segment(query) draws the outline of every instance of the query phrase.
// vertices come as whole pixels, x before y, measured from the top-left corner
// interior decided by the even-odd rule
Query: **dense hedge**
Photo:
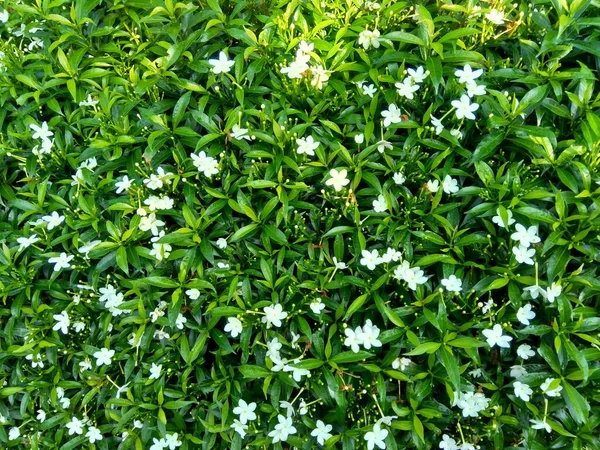
[[[600,96],[596,88],[600,58],[600,6],[597,0],[516,2],[304,1],[8,0],[0,5],[0,352],[0,438],[3,449],[199,449],[286,448],[600,449],[600,263]]]

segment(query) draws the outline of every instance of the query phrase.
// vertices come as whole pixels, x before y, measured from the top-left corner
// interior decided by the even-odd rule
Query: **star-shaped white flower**
[[[524,263],[533,266],[534,262],[532,258],[535,254],[535,249],[531,248],[532,249],[528,249],[520,244],[518,247],[512,247],[512,251],[518,263]]]
[[[379,423],[376,423],[373,428],[373,430],[365,434],[364,438],[367,442],[367,446],[368,450],[373,450],[376,446],[382,450],[386,448],[385,439],[389,433],[387,429],[382,429]]]
[[[209,59],[208,62],[213,66],[211,70],[215,74],[224,73],[228,73],[231,69],[235,63],[235,61],[229,61],[226,54],[222,51],[220,51],[218,59]]]
[[[402,111],[394,104],[388,105],[388,110],[382,110],[381,115],[384,119],[383,125],[387,128],[393,123],[398,123],[402,122]]]
[[[106,348],[102,348],[102,349],[94,353],[93,356],[96,358],[96,362],[97,366],[107,365],[107,366],[111,364],[112,360],[112,358],[115,354],[115,350],[110,349]]]
[[[150,370],[150,374],[149,379],[156,379],[160,378],[162,370],[162,366],[161,364],[157,365],[156,363],[152,363]]]
[[[35,124],[30,124],[30,128],[34,131],[34,133],[32,137],[33,139],[37,139],[48,140],[54,133],[48,129],[48,123],[44,121],[41,126],[41,127]]]
[[[326,424],[321,420],[317,420],[315,429],[311,430],[311,436],[316,437],[317,441],[320,445],[324,445],[325,443],[332,435],[330,432],[333,428],[332,425]]]
[[[329,186],[333,186],[336,191],[341,191],[344,186],[348,185],[350,181],[347,177],[348,172],[345,168],[339,171],[336,169],[331,169],[329,173],[331,177],[324,183]]]
[[[459,69],[455,71],[455,76],[457,76],[459,82],[467,84],[472,83],[483,74],[483,70],[480,69],[473,71],[470,65],[466,64],[462,70]]]
[[[59,271],[63,268],[69,268],[71,267],[70,262],[74,257],[73,255],[68,255],[64,252],[60,252],[62,253],[57,257],[53,257],[49,258],[48,262],[52,264],[55,264],[54,269],[55,273]]]
[[[456,109],[455,112],[456,116],[459,120],[464,118],[475,121],[476,117],[473,113],[479,109],[479,104],[475,103],[471,103],[471,100],[468,95],[462,95],[460,100],[452,100],[451,105]]]
[[[532,320],[536,316],[535,312],[533,312],[531,304],[527,304],[521,307],[520,307],[516,314],[517,318],[522,324],[526,325],[530,325],[530,320]]]
[[[225,326],[224,329],[225,332],[229,332],[233,338],[236,338],[243,330],[243,326],[242,322],[238,319],[234,317],[229,317],[228,320],[227,318],[228,322]]]
[[[493,328],[481,331],[486,338],[489,346],[493,348],[496,344],[498,347],[509,348],[510,346],[510,342],[513,338],[512,337],[503,335],[503,330],[501,324],[496,324]]]
[[[314,150],[318,148],[320,142],[315,141],[313,137],[309,135],[306,139],[300,138],[295,140],[298,146],[297,151],[298,154],[305,154],[309,156],[314,156],[315,154]]]

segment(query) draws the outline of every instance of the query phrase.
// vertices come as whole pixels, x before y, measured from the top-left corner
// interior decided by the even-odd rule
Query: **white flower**
[[[329,173],[331,177],[324,183],[329,186],[333,186],[336,191],[339,191],[350,182],[347,176],[347,170],[343,169],[339,171],[335,169],[331,169]]]
[[[198,289],[194,288],[190,289],[185,291],[185,292],[188,297],[193,300],[195,300],[199,298],[200,296],[200,292]]]
[[[30,128],[35,132],[32,136],[33,139],[39,139],[46,140],[50,138],[54,133],[48,129],[48,122],[44,121],[41,126],[41,127],[35,124],[30,124]]]
[[[222,238],[218,238],[216,242],[217,247],[221,249],[223,249],[227,248],[228,244],[226,239]]]
[[[501,324],[496,324],[493,328],[481,331],[486,338],[489,346],[493,348],[496,344],[498,347],[509,348],[510,346],[510,341],[512,341],[512,337],[503,335],[503,330]]]
[[[362,31],[359,35],[358,44],[363,46],[364,49],[367,50],[371,47],[375,48],[379,48],[380,44],[379,40],[380,32],[376,29],[372,30],[374,31],[366,30]]]
[[[502,228],[506,228],[511,225],[515,223],[516,221],[513,217],[512,211],[508,210],[506,210],[507,214],[508,224],[504,223],[500,215],[500,210],[498,207],[496,211],[496,216],[492,217],[492,221]]]
[[[157,218],[155,213],[150,213],[149,215],[141,218],[138,228],[142,231],[151,231],[152,235],[156,236],[159,234],[158,227],[161,227],[165,225],[163,221]]]
[[[477,417],[480,411],[484,410],[488,407],[490,400],[485,397],[482,393],[476,392],[462,392],[457,401],[457,406],[462,409],[463,417]]]
[[[163,196],[159,197],[153,195],[144,200],[144,204],[149,207],[150,211],[161,210],[169,210],[173,208],[174,204],[173,200],[167,196]]]
[[[233,423],[232,424],[232,428],[239,434],[242,439],[244,438],[246,434],[246,430],[248,429],[248,425],[242,424],[238,419],[234,419]]]
[[[373,98],[377,90],[374,84],[370,84],[369,86],[362,86],[362,91],[363,95],[367,95],[372,98]]]
[[[395,86],[399,95],[406,98],[411,100],[414,99],[414,93],[418,91],[421,86],[417,84],[413,84],[411,78],[405,78],[401,83],[399,82],[395,83]]]
[[[517,224],[515,227],[516,231],[511,235],[511,239],[519,242],[524,248],[528,248],[532,244],[539,243],[541,239],[537,235],[537,229],[534,225],[526,229],[522,224]]]
[[[242,139],[251,140],[250,136],[248,134],[248,129],[245,128],[241,128],[238,124],[234,124],[230,132],[230,136],[235,139]]]
[[[13,427],[9,430],[8,439],[10,441],[15,440],[19,438],[20,436],[20,429],[17,427]]]
[[[472,83],[483,74],[483,70],[480,69],[473,71],[470,65],[466,64],[462,70],[459,69],[455,71],[455,76],[459,77],[458,82],[468,84]]]
[[[476,116],[473,113],[479,109],[479,104],[475,103],[471,103],[470,98],[466,95],[462,95],[460,100],[452,100],[451,105],[456,109],[455,113],[457,118],[460,119],[464,118],[472,120],[476,120]]]
[[[395,359],[392,363],[392,368],[394,369],[403,371],[412,363],[411,359],[404,357],[400,358],[400,357]]]
[[[371,347],[381,347],[382,343],[377,339],[380,333],[380,329],[375,325],[373,325],[370,319],[367,319],[364,326],[357,333],[359,341],[361,341],[365,349],[371,349]]]
[[[172,181],[168,178],[174,174],[166,171],[160,166],[157,170],[157,174],[151,174],[149,179],[144,179],[144,183],[149,189],[154,190],[162,188],[164,183],[165,184],[169,185]]]
[[[36,419],[42,423],[45,421],[46,417],[46,413],[44,410],[40,409],[38,409]]]
[[[512,365],[511,368],[510,376],[514,378],[519,378],[527,374],[527,372],[525,368],[521,365]]]
[[[485,14],[485,18],[492,23],[498,25],[502,25],[504,22],[504,12],[493,8],[490,12]]]
[[[397,262],[401,259],[402,255],[402,253],[401,252],[394,249],[388,247],[387,251],[381,257],[381,262],[386,263],[388,263],[392,261]]]
[[[387,210],[387,204],[385,198],[382,194],[380,194],[377,199],[373,201],[373,207],[374,211],[379,213],[386,212]]]
[[[535,353],[530,346],[526,344],[521,344],[517,349],[517,355],[523,359],[524,360],[526,360],[536,355],[535,354]]]
[[[325,441],[327,441],[333,435],[329,432],[333,429],[332,425],[326,424],[322,420],[317,420],[315,429],[312,429],[311,436],[316,437],[317,441],[320,445],[324,445]]]
[[[456,179],[454,179],[448,175],[446,175],[443,181],[442,185],[443,191],[447,194],[452,194],[458,191],[459,190],[458,183]]]
[[[165,439],[161,439],[153,438],[153,444],[150,448],[149,450],[162,450],[166,448],[167,446]]]
[[[178,440],[178,433],[174,433],[170,434],[166,434],[165,439],[166,444],[167,446],[170,450],[174,450],[178,447],[182,445],[182,442]]]
[[[52,211],[51,215],[43,216],[41,219],[47,223],[47,229],[50,230],[54,229],[54,228],[59,226],[65,220],[64,216],[60,216],[56,211]]]
[[[377,250],[368,251],[363,249],[361,253],[362,257],[359,264],[364,265],[370,270],[374,270],[377,265],[381,263],[381,260],[378,254]]]
[[[162,366],[161,364],[157,365],[156,363],[152,363],[150,370],[150,374],[149,379],[151,380],[160,378],[162,370]]]
[[[545,429],[547,433],[550,433],[552,430],[550,426],[545,420],[541,421],[536,419],[529,419],[532,424],[532,428],[535,429]]]
[[[319,146],[319,142],[314,140],[312,136],[308,136],[306,139],[300,138],[295,140],[298,146],[297,150],[296,150],[298,154],[306,154],[310,156],[314,156],[315,154],[314,150]]]
[[[53,330],[57,331],[60,330],[64,335],[68,334],[68,329],[70,326],[70,320],[68,315],[66,311],[62,311],[61,313],[57,315],[53,315],[53,318],[58,322],[53,326]]]
[[[441,284],[450,292],[455,292],[457,293],[462,291],[462,280],[458,278],[454,275],[450,275],[447,279],[442,279]]]
[[[177,329],[182,330],[183,330],[184,326],[184,325],[187,321],[187,320],[183,315],[182,313],[178,313],[178,315],[176,319],[176,325]]]
[[[300,382],[302,376],[306,376],[310,374],[309,370],[300,368],[297,368],[289,365],[285,365],[283,368],[284,373],[285,372],[292,372],[293,379],[297,382]]]
[[[273,443],[282,442],[286,441],[289,435],[296,434],[297,430],[293,425],[292,418],[287,416],[287,418],[282,415],[278,415],[278,419],[279,423],[275,425],[275,429],[268,434],[268,436],[273,438]]]
[[[533,394],[533,391],[527,384],[519,382],[520,381],[515,381],[513,385],[515,397],[516,396],[520,398],[524,401],[528,402],[530,399],[531,394]]]
[[[215,74],[224,73],[228,73],[231,69],[235,63],[235,61],[229,61],[226,54],[222,51],[220,51],[218,59],[208,59],[209,64],[213,66],[211,70]]]
[[[512,247],[512,251],[518,263],[524,263],[533,266],[534,262],[532,258],[535,254],[535,249],[531,248],[532,249],[528,249],[520,244],[518,247]]]
[[[528,292],[530,295],[532,299],[537,299],[540,293],[545,299],[547,295],[546,291],[537,284],[533,286],[529,286],[525,288],[524,287],[524,291]]]
[[[302,74],[309,69],[309,67],[306,60],[302,59],[296,59],[286,67],[281,69],[280,72],[283,74],[287,74],[289,79],[298,79],[302,78]]]
[[[532,311],[532,306],[531,304],[527,304],[524,306],[519,308],[516,315],[517,319],[523,324],[525,325],[529,325],[531,320],[536,316],[535,312]]]
[[[414,83],[421,83],[427,78],[428,74],[427,74],[422,66],[418,66],[416,70],[408,67],[407,71],[410,78]]]
[[[481,96],[486,94],[486,89],[485,85],[477,85],[475,82],[467,84],[467,95],[471,98],[475,96]]]
[[[88,96],[86,100],[79,102],[79,106],[91,106],[93,107],[97,105],[98,104],[98,100],[94,100],[91,94],[88,94]]]
[[[285,319],[288,315],[288,313],[284,311],[281,304],[275,304],[275,305],[262,308],[265,314],[260,321],[267,324],[267,328],[270,328],[272,324],[277,327],[283,326],[281,320]]]
[[[101,243],[101,241],[99,240],[94,240],[85,244],[78,248],[78,252],[85,255],[86,258],[90,257],[89,256],[89,252],[94,249],[97,245]]]
[[[368,450],[373,450],[375,446],[381,449],[385,449],[386,445],[384,441],[386,437],[387,437],[389,433],[387,429],[382,429],[379,423],[376,423],[373,428],[373,430],[365,434],[364,438],[367,442],[367,446]]]
[[[473,370],[472,370],[468,373],[474,378],[478,378],[482,376],[483,374],[483,373],[482,369],[478,368]]]
[[[550,389],[550,385],[554,384],[555,380],[554,378],[547,378],[544,382],[540,387],[543,392],[549,397],[559,397],[561,392],[563,388],[559,385],[553,389]]]
[[[436,135],[439,135],[444,129],[444,127],[440,119],[438,119],[431,115],[430,117],[432,125],[435,127],[435,131]]]
[[[320,90],[323,88],[323,84],[327,82],[330,78],[328,72],[330,71],[325,70],[322,65],[317,65],[311,68],[312,79],[311,80],[311,85],[315,87]]]
[[[291,416],[295,415],[295,411],[293,405],[290,403],[286,401],[280,401],[279,404],[280,408],[285,408],[287,417],[291,417]]]
[[[219,173],[218,166],[218,161],[214,158],[207,155],[205,151],[200,151],[198,155],[192,153],[191,157],[193,161],[193,165],[197,168],[199,172],[203,172],[204,176],[210,178],[214,175]]]
[[[2,23],[6,23],[9,19],[9,14],[7,10],[2,10],[2,12],[0,12],[0,22]]]
[[[494,305],[494,303],[492,299],[489,299],[486,303],[482,305],[482,310],[483,314],[487,314],[487,312],[491,310]]]
[[[355,331],[347,327],[344,331],[346,338],[343,344],[350,347],[354,353],[358,353],[360,349],[359,347],[362,343],[362,331],[361,327],[357,327]]]
[[[562,291],[562,287],[559,285],[553,282],[551,286],[546,289],[546,294],[547,300],[551,303],[553,303],[557,297],[561,295]]]
[[[66,424],[66,426],[68,429],[68,435],[70,436],[74,434],[82,435],[83,431],[83,425],[84,423],[75,417],[72,417],[71,421]]]
[[[234,317],[229,317],[227,323],[224,328],[224,332],[229,332],[233,338],[236,338],[243,330],[243,326],[242,322],[238,319]]]
[[[408,286],[411,290],[416,290],[418,285],[426,283],[427,279],[424,275],[424,271],[417,266],[404,271],[403,276],[404,281],[407,282]]]
[[[342,270],[346,269],[347,265],[343,262],[339,262],[335,256],[332,259],[333,262],[336,269],[341,270]]]
[[[80,362],[79,364],[80,368],[81,371],[90,370],[92,369],[92,365],[89,359],[88,360],[87,356],[85,360]]]
[[[319,315],[323,309],[327,306],[323,303],[322,304],[321,298],[315,298],[309,305],[314,314]]]
[[[99,429],[93,426],[90,426],[85,436],[89,439],[89,442],[93,444],[94,443],[103,439],[103,437]]]
[[[304,53],[312,52],[314,49],[314,44],[312,43],[308,44],[305,40],[302,40],[299,45],[299,50],[300,50]]]
[[[110,350],[107,348],[103,348],[92,355],[96,358],[96,362],[97,366],[108,365],[110,365],[112,361],[111,359],[115,354],[115,350]]]
[[[21,251],[27,248],[35,243],[39,241],[39,239],[37,235],[33,234],[31,236],[27,237],[19,237],[16,242],[20,244],[18,251]]]
[[[395,104],[388,105],[388,110],[383,110],[380,115],[385,118],[383,124],[385,128],[389,127],[393,123],[398,123],[402,122],[401,111]]]
[[[461,131],[458,129],[452,129],[450,132],[451,136],[452,136],[459,140],[462,139],[463,135]]]
[[[364,134],[360,133],[354,136],[355,143],[356,142],[358,144],[362,144],[364,141]]]
[[[384,153],[385,150],[389,150],[393,149],[393,145],[389,142],[385,140],[381,140],[377,142],[377,148],[379,153]]]
[[[445,434],[442,436],[442,440],[439,444],[439,448],[445,450],[459,450],[459,448],[457,445],[456,441],[452,438]]]
[[[398,185],[402,185],[406,180],[404,176],[401,172],[395,172],[393,176],[394,183]]]
[[[37,367],[41,368],[45,367],[43,362],[42,357],[40,354],[27,354],[25,358],[30,361],[33,368],[37,368]]]
[[[438,180],[434,179],[435,180],[428,180],[426,184],[427,189],[432,193],[436,193],[439,189],[439,186],[440,184]]]
[[[73,323],[73,327],[77,333],[78,333],[82,332],[85,328],[85,323],[80,321]]]

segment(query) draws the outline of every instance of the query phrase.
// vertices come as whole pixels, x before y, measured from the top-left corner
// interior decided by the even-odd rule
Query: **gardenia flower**
[[[97,366],[108,365],[110,365],[112,361],[111,358],[115,355],[115,351],[111,349],[110,351],[108,348],[103,348],[92,355],[96,358],[96,362]]]
[[[447,435],[447,434],[442,435],[442,440],[439,444],[439,448],[445,450],[459,450],[459,448],[455,440]]]
[[[458,398],[457,405],[462,411],[463,417],[477,417],[480,411],[484,410],[488,407],[490,400],[486,398],[484,394],[477,392],[462,392]]]
[[[141,218],[138,228],[142,231],[150,231],[155,236],[159,234],[158,227],[161,227],[165,225],[163,221],[157,218],[155,213],[150,213],[149,215]]]
[[[545,429],[547,433],[550,433],[552,430],[550,426],[545,420],[541,421],[536,419],[529,419],[532,424],[532,428],[535,429]]]
[[[289,436],[296,433],[297,429],[293,425],[292,418],[287,416],[287,418],[282,415],[278,415],[278,419],[279,423],[276,425],[274,430],[268,433],[268,436],[273,438],[273,443],[281,442],[285,442]]]
[[[283,326],[281,320],[285,319],[288,315],[288,313],[284,311],[281,304],[275,304],[275,305],[262,308],[265,314],[260,321],[267,324],[267,329],[274,325],[277,327]]]
[[[435,118],[434,116],[430,116],[431,122],[434,127],[435,127],[435,131],[436,135],[439,135],[444,129],[444,127],[440,119]]]
[[[404,176],[401,172],[395,172],[393,176],[394,183],[398,185],[402,185],[405,181],[406,180]]]
[[[382,262],[378,254],[378,250],[367,251],[369,250],[362,250],[361,254],[362,256],[360,263],[362,265],[366,265],[369,270],[374,270],[376,266]]]
[[[317,65],[311,68],[312,77],[311,82],[312,87],[313,86],[320,90],[323,88],[323,84],[329,80],[329,76],[328,71],[324,69],[322,65]]]
[[[248,129],[245,128],[241,128],[238,124],[234,124],[230,132],[230,135],[232,138],[240,140],[241,139],[251,140],[250,136],[248,136]]]
[[[546,289],[546,295],[545,295],[547,299],[550,303],[553,303],[557,297],[561,295],[562,291],[562,287],[559,285],[553,282],[551,286]]]
[[[370,319],[367,319],[364,326],[356,333],[358,340],[362,342],[363,347],[368,350],[372,347],[381,347],[382,343],[377,339],[380,333],[380,329],[375,325],[373,325]]]
[[[401,83],[399,82],[395,83],[395,86],[399,95],[406,98],[411,100],[414,99],[414,92],[418,91],[420,87],[418,84],[413,84],[411,78],[405,78]]]
[[[500,215],[500,210],[498,207],[496,211],[496,216],[492,217],[492,221],[502,228],[506,228],[511,225],[515,223],[517,221],[513,218],[513,214],[511,210],[506,210],[507,214],[508,224],[504,223]]]
[[[522,224],[517,224],[515,227],[516,231],[511,235],[511,239],[519,242],[524,248],[528,248],[532,244],[539,243],[540,239],[537,235],[537,229],[534,225],[526,229]]]
[[[412,360],[408,358],[404,357],[400,358],[396,358],[392,363],[392,368],[398,370],[404,371],[412,362]]]
[[[185,293],[190,299],[195,300],[199,298],[200,296],[200,292],[198,289],[194,288],[188,290],[186,290]]]
[[[329,186],[333,186],[336,191],[340,191],[350,182],[347,178],[347,170],[345,169],[338,171],[335,169],[331,169],[329,173],[331,177],[324,183]]]
[[[39,354],[27,354],[25,358],[30,361],[31,361],[32,368],[36,368],[38,367],[43,368],[44,366],[43,359],[42,361],[42,356]]]
[[[380,32],[376,29],[372,30],[374,31],[366,30],[362,31],[359,35],[358,44],[363,46],[364,49],[367,50],[371,47],[375,48],[379,48],[380,44],[379,40]]]
[[[144,200],[144,204],[149,207],[150,211],[161,210],[169,210],[173,208],[174,204],[173,200],[167,196],[163,196],[159,197],[153,195]]]
[[[231,69],[235,63],[235,61],[229,61],[226,54],[222,51],[220,51],[218,59],[209,59],[208,62],[213,66],[211,70],[215,74],[224,73],[228,73]]]
[[[103,437],[99,429],[93,426],[91,426],[88,430],[85,436],[89,439],[89,442],[93,444],[94,443],[103,439]]]
[[[319,146],[319,142],[315,142],[312,136],[309,136],[305,139],[301,138],[296,140],[296,144],[298,145],[297,152],[299,154],[306,154],[309,156],[314,156],[315,154],[314,150]]]
[[[547,295],[546,291],[537,284],[533,286],[529,286],[525,288],[524,287],[524,291],[528,292],[530,295],[532,299],[537,299],[540,293],[543,297],[546,297]]]
[[[184,325],[187,321],[187,320],[183,315],[182,313],[178,313],[178,316],[176,320],[176,326],[179,330],[183,330],[184,326]]]
[[[475,82],[476,79],[480,77],[483,73],[483,69],[480,69],[473,71],[470,65],[466,64],[462,70],[459,69],[455,71],[455,76],[457,76],[460,83],[470,84]]]
[[[519,378],[527,374],[527,372],[525,368],[521,365],[512,365],[511,368],[510,376],[514,378]]]
[[[481,331],[486,338],[489,346],[493,348],[496,344],[498,347],[509,348],[510,346],[510,341],[512,341],[512,337],[503,335],[503,330],[501,324],[496,324],[493,328]]]
[[[70,320],[68,315],[66,311],[62,311],[61,313],[57,315],[53,315],[54,320],[58,322],[53,326],[53,330],[57,331],[60,330],[64,335],[68,334],[68,330],[70,326]]]
[[[73,325],[74,330],[78,333],[82,332],[85,328],[85,323],[80,321],[76,322]]]
[[[159,318],[165,315],[164,311],[161,309],[157,307],[155,310],[150,313],[152,323],[156,322]]]
[[[535,249],[532,248],[530,249],[521,245],[517,247],[512,247],[512,251],[518,263],[524,263],[530,265],[535,264],[532,258],[535,254]]]
[[[168,447],[165,439],[161,439],[153,438],[153,444],[150,448],[149,450],[162,450]]]
[[[456,179],[454,179],[448,175],[446,175],[443,181],[442,185],[443,191],[447,194],[452,194],[458,191],[459,190],[458,185],[458,183]]]
[[[373,208],[375,212],[379,213],[386,212],[387,210],[387,204],[385,198],[382,194],[380,194],[377,199],[373,201]]]
[[[232,428],[239,434],[242,439],[245,437],[246,433],[245,431],[248,429],[248,425],[245,425],[241,423],[238,419],[234,419],[233,423],[232,424]]]
[[[385,128],[389,127],[393,123],[398,123],[402,122],[401,111],[395,104],[388,105],[388,110],[383,110],[380,115],[385,118],[383,124]]]
[[[323,309],[327,306],[323,303],[322,304],[321,298],[316,298],[309,305],[312,311],[317,315],[319,315]]]
[[[462,95],[460,100],[454,100],[450,103],[456,110],[455,112],[457,119],[461,119],[465,118],[467,119],[474,120],[477,118],[473,113],[479,109],[479,104],[475,103],[471,103],[471,101],[468,95]]]
[[[20,429],[17,427],[13,427],[9,430],[8,439],[10,441],[15,440],[19,438],[20,436]]]
[[[280,72],[283,74],[287,74],[289,79],[298,79],[302,78],[302,74],[310,68],[308,64],[307,64],[310,59],[310,56],[306,55],[306,57],[300,49],[297,52],[296,59],[290,63],[287,67],[281,69]]]
[[[238,319],[234,317],[229,317],[228,320],[227,318],[228,322],[225,326],[224,329],[225,332],[229,332],[233,338],[236,338],[243,330],[243,326],[242,322]]]
[[[164,184],[168,184],[167,185],[171,183],[169,177],[173,175],[173,173],[165,172],[163,168],[159,167],[157,170],[157,174],[151,174],[149,179],[144,179],[144,183],[149,189],[154,190],[162,188]]]
[[[544,382],[540,387],[544,394],[548,396],[549,397],[558,397],[563,388],[559,384],[557,387],[553,389],[549,389],[551,385],[556,380],[553,378],[547,378]]]
[[[68,429],[68,435],[70,436],[74,434],[82,435],[83,431],[83,422],[75,417],[72,417],[71,421],[66,424],[66,426]]]
[[[173,433],[169,434],[165,434],[165,441],[167,446],[170,450],[174,450],[178,447],[182,445],[182,442],[178,440],[178,433]]]
[[[344,345],[351,347],[351,348],[354,353],[359,353],[360,349],[359,345],[362,345],[362,330],[360,326],[353,330],[351,328],[347,328],[343,331],[346,336],[344,341]]]
[[[377,142],[377,148],[379,152],[380,153],[384,153],[385,150],[389,150],[393,149],[393,147],[391,143],[385,140],[381,140]]]
[[[60,216],[56,211],[52,211],[51,215],[43,216],[41,219],[47,223],[47,229],[50,230],[54,229],[54,228],[59,226],[65,220],[64,216]]]
[[[434,179],[435,180],[428,180],[428,182],[426,184],[427,189],[432,193],[436,193],[439,189],[439,181]]]
[[[458,292],[462,291],[462,280],[458,278],[454,275],[450,275],[447,279],[442,279],[441,284],[450,292],[454,292],[458,293]]]
[[[203,172],[204,176],[209,178],[213,175],[218,174],[218,162],[215,158],[208,156],[205,151],[200,151],[198,155],[192,153],[191,156],[194,165],[198,170],[199,172]]]
[[[492,23],[498,25],[502,25],[504,22],[504,12],[498,10],[494,8],[490,11],[491,12],[485,14],[485,18]]]
[[[346,269],[347,265],[343,262],[339,262],[335,256],[332,259],[333,262],[336,269],[341,270],[342,270]]]
[[[531,320],[536,316],[535,312],[532,311],[532,306],[531,304],[527,304],[524,306],[519,308],[516,315],[518,320],[523,324],[525,325],[529,325]]]
[[[408,285],[411,290],[416,290],[417,285],[423,284],[427,281],[427,277],[424,276],[424,271],[418,267],[410,268],[408,261],[403,261],[401,265],[397,267],[394,271],[394,277],[399,280],[407,282]]]
[[[386,445],[384,441],[386,437],[387,437],[389,433],[387,429],[382,429],[379,423],[377,423],[373,426],[373,430],[365,434],[364,438],[367,442],[367,446],[368,450],[373,450],[375,446],[381,449],[385,449]]]
[[[523,359],[524,360],[526,360],[536,355],[535,354],[535,353],[530,346],[526,344],[521,344],[517,349],[517,355]]]
[[[356,142],[358,144],[362,144],[364,141],[364,134],[362,133],[360,133],[354,136],[355,143]]]
[[[0,12],[0,22],[2,23],[6,23],[9,19],[9,14],[7,10],[2,10],[4,11]]]
[[[158,379],[161,375],[162,368],[162,364],[158,365],[156,363],[152,363],[150,370],[150,374],[149,378],[150,380],[154,379]]]
[[[285,372],[292,372],[292,376],[293,378],[296,382],[300,382],[302,376],[306,376],[310,374],[309,370],[300,368],[298,368],[285,364],[283,368],[284,373]],[[293,362],[298,363],[299,361],[298,359]]]
[[[527,384],[519,382],[520,381],[515,381],[513,385],[514,391],[515,396],[516,396],[527,402],[528,401],[530,400],[530,395],[533,394],[533,391]]]
[[[217,239],[216,244],[218,248],[223,249],[227,248],[228,245],[226,239],[222,238],[218,238],[220,239]]]
[[[326,424],[321,420],[317,420],[315,429],[312,429],[311,436],[316,437],[317,441],[320,445],[324,445],[325,441],[327,441],[333,435],[329,432],[332,431],[332,425]]]
[[[392,261],[397,262],[401,259],[402,255],[402,253],[392,248],[388,248],[386,252],[381,257],[381,262],[386,263],[388,263]]]
[[[127,175],[125,175],[121,180],[121,181],[115,183],[116,190],[116,194],[119,194],[123,192],[128,190],[131,186],[133,181],[129,179]]]
[[[40,409],[38,409],[36,419],[42,423],[45,421],[46,417],[46,413],[44,410]]]
[[[483,374],[483,373],[482,369],[478,368],[469,372],[469,376],[470,375],[474,378],[478,378],[482,376]]]
[[[377,90],[374,84],[370,84],[369,86],[362,86],[362,91],[363,95],[367,95],[372,98],[373,98]]]
[[[418,66],[416,70],[408,67],[407,71],[410,79],[415,83],[421,83],[427,78],[428,74],[427,74],[422,66]]]
[[[54,133],[48,129],[48,124],[45,120],[41,126],[41,127],[35,124],[30,124],[30,129],[31,129],[35,132],[32,136],[33,139],[39,139],[46,140],[50,138]]]
[[[27,248],[31,245],[39,241],[39,239],[37,235],[33,234],[31,236],[27,237],[19,237],[16,242],[20,244],[18,251],[21,251]]]
[[[87,258],[89,257],[89,252],[102,242],[102,241],[98,240],[94,240],[85,244],[78,248],[78,252],[82,254]]]
[[[481,96],[486,94],[486,87],[483,85],[478,85],[475,83],[470,83],[468,84],[467,85],[467,95],[471,98],[475,96]]]
[[[91,94],[88,94],[88,96],[86,100],[79,102],[79,106],[90,106],[94,107],[98,104],[98,100],[94,100]]]

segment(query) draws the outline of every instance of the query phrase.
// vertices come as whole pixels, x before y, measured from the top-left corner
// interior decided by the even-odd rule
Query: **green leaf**
[[[354,300],[348,309],[344,317],[343,321],[347,321],[354,313],[361,309],[363,305],[368,298],[368,294],[363,294]]]
[[[460,392],[461,388],[460,381],[460,377],[456,354],[455,356],[451,355],[449,351],[444,347],[446,346],[441,346],[437,354],[440,358],[440,360],[446,370],[451,381],[454,387],[456,392]]]
[[[265,368],[259,366],[253,365],[244,365],[239,367],[239,370],[245,378],[253,379],[262,378],[268,377],[272,372]]]
[[[426,43],[420,38],[412,34],[406,32],[400,31],[395,31],[382,36],[381,35],[380,39],[387,39],[420,46],[426,46]]]
[[[562,396],[572,417],[580,424],[584,424],[588,422],[590,407],[589,403],[586,400],[579,392],[579,391],[566,381],[562,381],[562,385],[563,387]]]
[[[347,352],[342,352],[337,354],[332,358],[328,361],[338,364],[343,364],[357,362],[362,361],[369,358],[373,356],[373,354],[365,351],[360,351],[356,353],[349,351],[345,351]]]
[[[427,343],[422,343],[418,345],[415,349],[405,354],[408,356],[412,356],[421,355],[425,353],[430,354],[436,352],[440,348],[441,344],[434,342],[425,342]]]

